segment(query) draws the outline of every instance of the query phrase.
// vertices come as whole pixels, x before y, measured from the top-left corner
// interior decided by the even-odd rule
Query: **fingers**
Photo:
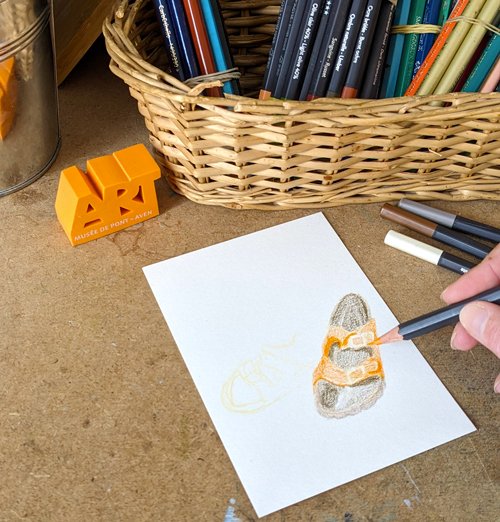
[[[493,352],[500,359],[500,306],[490,303],[477,301],[465,305],[460,314],[460,322],[456,326],[452,334],[451,343],[452,348],[465,351],[471,350],[478,342]],[[444,290],[441,297],[446,303],[454,303],[462,300],[494,287],[500,284],[500,243],[492,251],[483,261]],[[500,375],[495,380],[494,389],[496,393],[500,393]]]
[[[469,335],[491,351],[498,357],[500,357],[500,306],[491,303],[483,302],[472,302],[464,306],[460,314],[460,323]]]
[[[500,243],[493,250],[481,263],[462,276],[456,281],[444,290],[441,297],[446,303],[453,303],[467,298],[494,287],[500,283]]]
[[[459,322],[455,327],[451,337],[450,343],[452,348],[456,350],[464,351],[468,351],[475,347],[479,343],[476,339],[470,335]]]
[[[461,323],[458,323],[453,331],[451,339],[451,347],[456,350],[467,351],[471,349],[479,343],[473,336],[471,336]],[[498,375],[494,384],[494,389],[495,393],[500,394],[500,375]],[[463,308],[468,308],[464,315],[474,315],[474,310],[470,311],[468,307],[474,307],[476,303],[471,304]],[[492,351],[498,355],[498,345],[496,351],[492,349]],[[467,316],[464,320],[468,321]],[[488,305],[490,303],[482,303]]]

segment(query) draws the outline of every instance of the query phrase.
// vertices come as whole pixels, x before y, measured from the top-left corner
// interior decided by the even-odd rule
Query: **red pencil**
[[[217,72],[214,59],[212,53],[206,28],[201,9],[198,0],[183,0],[184,5],[190,30],[202,75],[211,74]],[[208,90],[208,94],[212,96],[221,96],[222,92],[220,88],[213,88]]]

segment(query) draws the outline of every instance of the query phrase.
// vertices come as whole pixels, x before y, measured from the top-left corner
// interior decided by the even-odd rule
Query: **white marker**
[[[385,238],[384,243],[394,248],[435,265],[443,267],[460,274],[468,272],[475,264],[460,258],[425,243],[391,230],[387,234]]]

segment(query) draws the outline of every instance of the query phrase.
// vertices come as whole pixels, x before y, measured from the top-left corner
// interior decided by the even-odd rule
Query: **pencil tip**
[[[403,335],[402,337],[399,333],[399,326],[394,328],[383,335],[377,338],[372,344],[377,346],[403,340]]]

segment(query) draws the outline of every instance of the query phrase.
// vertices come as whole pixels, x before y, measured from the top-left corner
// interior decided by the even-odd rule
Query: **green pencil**
[[[415,58],[418,45],[419,37],[418,33],[404,34],[404,42],[399,70],[398,78],[394,95],[398,97],[403,95],[410,83],[413,75]],[[408,25],[412,25],[421,24],[424,12],[426,0],[411,0],[411,4],[408,19]]]
[[[443,26],[447,19],[448,19],[451,8],[451,0],[443,0],[441,4],[439,16],[437,25],[442,26]]]
[[[473,24],[470,28],[455,55],[452,59],[441,79],[434,90],[434,94],[440,94],[447,93],[452,91],[461,75],[482,39],[487,31],[486,27],[481,24]],[[493,21],[498,11],[498,0],[487,0],[477,17],[478,20],[489,23]]]
[[[417,92],[418,95],[425,95],[432,94],[435,88],[438,84],[442,76],[470,29],[471,24],[465,21],[459,21],[454,27],[439,54],[429,70],[427,75],[420,86]],[[476,18],[485,3],[485,0],[471,0],[463,12],[461,16],[472,18]]]

